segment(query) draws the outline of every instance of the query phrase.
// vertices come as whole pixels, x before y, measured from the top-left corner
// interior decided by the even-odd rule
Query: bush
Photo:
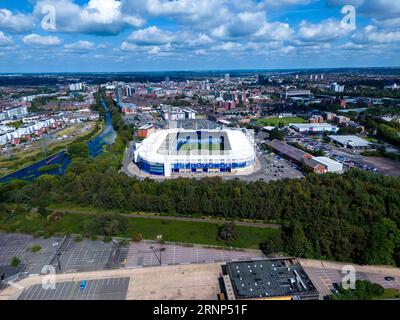
[[[40,245],[33,245],[31,248],[31,252],[33,253],[37,253],[38,252],[42,249]]]
[[[108,236],[104,236],[103,241],[104,243],[108,243],[112,241],[112,237]]]
[[[40,230],[38,232],[37,230],[34,234],[34,238],[39,238],[44,236],[44,231]]]
[[[97,241],[98,240],[98,236],[96,235],[91,235],[90,238],[91,241]]]
[[[272,240],[268,240],[260,244],[260,249],[266,256],[270,255],[275,252],[274,243]]]
[[[135,234],[132,239],[133,242],[141,242],[143,239],[143,235],[139,233],[140,234]]]
[[[12,259],[11,264],[11,266],[16,268],[17,267],[21,264],[21,260],[18,258],[14,256]]]
[[[228,222],[230,223],[225,223],[225,224],[219,227],[218,234],[218,239],[227,242],[231,242],[235,240],[238,236],[236,228],[236,225],[232,222]]]
[[[84,226],[84,230],[86,235],[90,236],[94,235],[105,236],[117,236],[126,234],[128,232],[129,224],[127,218],[121,215],[117,214],[102,214],[87,221]]]
[[[81,242],[83,239],[84,238],[80,235],[75,235],[74,240],[76,242]]]

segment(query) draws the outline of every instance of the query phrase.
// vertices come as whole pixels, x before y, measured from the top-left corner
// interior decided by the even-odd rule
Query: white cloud
[[[56,24],[56,31],[69,32],[96,34],[117,34],[129,27],[139,27],[143,25],[145,21],[140,17],[136,15],[125,15],[121,9],[121,2],[116,0],[90,0],[86,5],[82,6],[77,5],[71,0],[40,0],[35,7],[34,13],[36,17],[42,17],[41,11],[44,5],[51,5],[55,7],[57,15]]]
[[[175,38],[173,33],[168,31],[161,30],[155,26],[152,26],[145,29],[135,31],[129,36],[128,40],[138,45],[156,45],[165,44],[173,41]]]
[[[368,25],[363,30],[356,33],[353,37],[354,41],[358,43],[381,43],[379,44],[389,43],[400,42],[400,30],[393,31],[385,30],[379,30],[376,26]]]
[[[0,9],[0,29],[15,33],[22,33],[27,32],[33,30],[34,26],[34,22],[32,16],[25,15],[20,13],[14,14],[10,11],[6,9]]]
[[[318,24],[313,24],[307,21],[302,21],[299,28],[298,32],[298,36],[301,41],[332,41],[337,39],[341,37],[347,36],[350,32],[350,30],[342,26],[340,21],[337,21],[332,19],[328,19],[323,21]]]
[[[26,44],[34,46],[55,46],[59,45],[63,42],[62,41],[59,37],[55,36],[42,36],[35,34],[32,34],[28,35],[23,38],[23,42]]]
[[[87,41],[78,41],[78,42],[70,44],[67,44],[63,47],[66,49],[74,51],[87,51],[95,49],[95,44],[91,42]]]
[[[5,47],[9,46],[13,44],[13,41],[11,37],[7,37],[4,33],[0,31],[0,47]]]

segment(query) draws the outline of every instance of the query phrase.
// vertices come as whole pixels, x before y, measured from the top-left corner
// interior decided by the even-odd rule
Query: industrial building
[[[308,153],[300,149],[293,146],[289,145],[284,142],[278,140],[274,140],[266,144],[275,152],[281,156],[289,160],[299,166],[305,166],[313,172],[319,174],[323,174],[328,172],[339,173],[343,172],[343,165],[338,162],[326,157],[315,157]]]
[[[143,126],[139,128],[138,127],[137,136],[140,138],[147,138],[157,130],[153,124],[148,124]]]
[[[342,173],[343,171],[343,164],[327,157],[314,157],[313,160],[324,166],[326,168],[326,172],[337,173]]]
[[[228,262],[223,268],[223,274],[222,278],[224,286],[224,295],[229,300],[293,300],[319,300],[319,292],[301,266],[297,259],[291,258],[285,259],[273,259],[252,261]]]
[[[312,159],[313,156],[311,154],[307,153],[302,150],[287,144],[284,142],[278,140],[274,140],[272,141],[268,141],[266,142],[276,153],[298,165],[303,165],[304,163],[304,159]]]
[[[175,121],[187,119],[195,119],[196,117],[196,113],[197,112],[192,109],[188,108],[183,108],[175,107],[167,105],[161,105],[161,115],[164,120]]]
[[[240,173],[246,170],[252,169],[256,161],[256,147],[253,131],[244,129],[189,130],[183,129],[169,129],[165,130],[160,130],[154,133],[142,142],[137,144],[134,151],[134,160],[142,172],[154,175],[169,177],[173,175],[198,174],[231,174]]]
[[[368,141],[358,137],[354,135],[345,135],[341,136],[337,135],[333,135],[328,137],[337,144],[343,147],[346,147],[354,149],[361,149],[372,148],[373,144]]]
[[[291,128],[300,133],[323,133],[325,132],[336,133],[339,131],[339,127],[333,126],[327,123],[306,123],[304,124],[290,124],[290,128]]]

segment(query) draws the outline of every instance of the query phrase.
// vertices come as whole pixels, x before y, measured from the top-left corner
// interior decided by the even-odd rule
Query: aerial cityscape
[[[282,300],[378,300],[400,300],[400,54],[400,1],[373,0],[247,0],[241,1],[171,0],[62,0],[8,1],[0,2],[0,300],[149,300],[155,302],[152,316],[247,316],[253,301]],[[193,309],[185,305],[156,304],[160,301],[205,301]]]

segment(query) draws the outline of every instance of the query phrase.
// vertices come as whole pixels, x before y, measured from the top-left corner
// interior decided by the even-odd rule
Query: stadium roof
[[[299,263],[294,259],[274,259],[272,260],[246,261],[242,262],[230,262],[226,264],[226,269],[232,284],[236,299],[255,299],[279,297],[292,296],[311,296],[318,297],[318,292],[313,284]]]
[[[255,156],[254,142],[241,130],[228,129],[216,130],[200,130],[206,140],[211,135],[216,137],[223,136],[225,137],[225,150],[222,152],[214,152],[210,154],[209,150],[205,149],[188,154],[185,152],[180,153],[176,152],[168,153],[166,149],[167,148],[172,148],[172,152],[177,141],[170,140],[170,144],[169,147],[166,146],[166,139],[172,135],[180,134],[183,137],[197,135],[197,130],[167,129],[169,130],[159,130],[143,141],[138,147],[137,152],[145,160],[157,163],[163,163],[173,159],[175,161],[193,162],[193,163],[206,160],[215,161],[225,161],[228,159],[236,161],[240,160],[247,161]]]

